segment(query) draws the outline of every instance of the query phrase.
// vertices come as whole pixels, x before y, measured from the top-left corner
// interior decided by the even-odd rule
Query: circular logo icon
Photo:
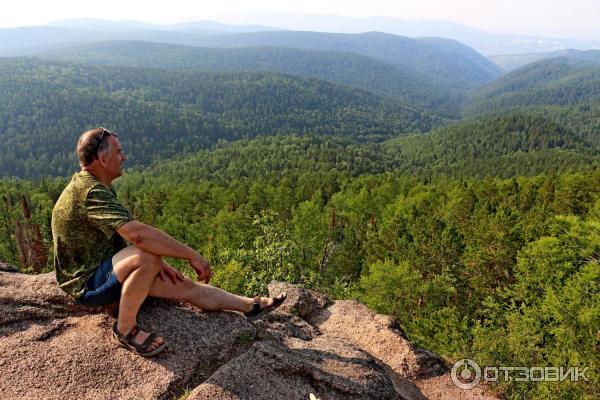
[[[474,361],[470,359],[463,359],[456,362],[453,366],[451,372],[451,378],[454,385],[461,389],[471,389],[475,387],[479,384],[481,377],[481,370],[478,364]]]

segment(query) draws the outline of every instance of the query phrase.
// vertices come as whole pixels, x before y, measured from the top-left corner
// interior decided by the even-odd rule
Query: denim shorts
[[[95,307],[104,306],[118,302],[120,298],[122,285],[118,280],[113,270],[112,260],[112,256],[103,261],[86,282],[85,292],[82,297],[77,300],[77,303],[84,306]]]

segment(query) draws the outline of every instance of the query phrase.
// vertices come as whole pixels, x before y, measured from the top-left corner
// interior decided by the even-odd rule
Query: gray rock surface
[[[309,290],[293,285],[281,282],[273,282],[267,286],[271,296],[275,296],[286,291],[287,295],[286,302],[280,306],[279,310],[303,318],[309,318],[333,303],[332,301],[322,294],[314,291]]]
[[[205,382],[194,390],[187,400],[216,399],[222,398],[268,400],[276,398],[283,399],[308,399],[309,394],[314,393],[319,399],[367,399],[380,400],[401,398],[394,388],[382,365],[374,360],[369,354],[349,344],[322,337],[307,341],[296,339],[289,339],[284,343],[277,341],[266,341],[256,342],[248,352],[219,369]]]
[[[441,375],[449,371],[442,359],[433,353],[415,346],[406,339],[401,332],[397,323],[393,318],[375,313],[362,304],[356,301],[338,301],[330,307],[311,317],[311,323],[325,335],[338,337],[362,348],[385,363],[399,375],[413,379],[421,379]]]
[[[9,272],[19,272],[18,268],[15,267],[11,265],[4,263],[1,260],[0,263],[0,271]]]
[[[109,340],[115,310],[103,309],[92,310],[79,307],[57,287],[53,273],[35,276],[0,271],[0,399],[184,399],[223,399],[247,400],[272,399],[308,399],[311,392],[321,399],[426,399],[425,392],[430,391],[437,399],[442,387],[448,394],[447,399],[459,398],[439,383],[418,386],[422,377],[436,377],[446,372],[443,361],[435,355],[412,345],[405,339],[391,318],[376,314],[359,303],[350,301],[331,301],[321,294],[283,283],[270,284],[271,296],[285,290],[289,297],[281,307],[253,325],[237,312],[203,312],[187,305],[152,299],[144,304],[139,318],[142,325],[162,335],[170,346],[164,353],[154,359],[145,359],[117,346]]]
[[[139,319],[142,325],[161,334],[169,344],[169,348],[159,357],[147,360],[117,346],[110,341],[110,333],[114,318],[104,313],[92,314],[77,307],[56,285],[53,274],[35,276],[0,273],[0,392],[0,399],[169,399],[187,385],[204,380],[218,366],[245,351],[249,339],[255,335],[256,328],[237,313],[204,313],[190,307],[154,300],[144,305]]]

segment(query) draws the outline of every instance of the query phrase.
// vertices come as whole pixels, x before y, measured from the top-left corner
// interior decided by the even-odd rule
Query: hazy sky
[[[317,14],[333,14],[354,17],[381,16],[396,17],[407,20],[442,20],[460,23],[487,31],[552,36],[600,39],[600,0],[373,0],[367,1],[345,0],[303,0],[299,1],[277,0],[228,0],[206,1],[180,0],[105,0],[99,1],[63,0],[41,1],[24,0],[4,1],[0,15],[0,27],[8,27],[43,24],[56,19],[69,18],[131,19],[159,23],[168,23],[213,18],[219,15],[238,11],[291,12]]]

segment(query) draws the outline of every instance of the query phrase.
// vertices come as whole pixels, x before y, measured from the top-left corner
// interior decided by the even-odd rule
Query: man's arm
[[[131,221],[122,225],[117,231],[119,235],[143,251],[160,256],[164,256],[188,260],[198,275],[198,279],[208,281],[212,275],[207,261],[197,252],[188,246],[178,241],[164,232],[158,229],[138,221]]]
[[[195,257],[200,256],[197,252],[188,246],[178,241],[169,235],[158,229],[138,221],[130,221],[121,226],[117,231],[118,234],[137,247],[146,252],[160,256],[165,256],[180,259],[190,260]]]

